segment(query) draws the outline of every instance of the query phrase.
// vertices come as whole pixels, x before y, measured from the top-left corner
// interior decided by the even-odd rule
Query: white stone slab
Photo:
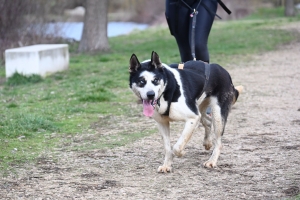
[[[67,44],[42,44],[30,46],[11,49],[7,49],[5,52],[5,60],[6,76],[7,78],[11,76],[16,72],[25,75],[30,75],[35,74],[40,75],[43,77],[52,74],[56,72],[61,71],[68,69],[69,65],[69,53]]]

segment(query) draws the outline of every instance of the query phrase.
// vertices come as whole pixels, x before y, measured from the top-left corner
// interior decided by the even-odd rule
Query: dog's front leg
[[[164,145],[165,151],[165,156],[164,163],[163,165],[158,167],[158,172],[164,173],[171,172],[172,170],[173,155],[172,153],[170,139],[170,130],[169,121],[165,121],[163,122],[159,122],[157,123],[159,131],[161,134],[163,138]]]
[[[180,137],[176,143],[173,147],[173,152],[176,156],[181,157],[184,155],[184,149],[186,144],[187,144],[191,137],[193,132],[197,125],[199,121],[199,116],[195,116],[194,118],[191,118],[186,121],[184,129]]]

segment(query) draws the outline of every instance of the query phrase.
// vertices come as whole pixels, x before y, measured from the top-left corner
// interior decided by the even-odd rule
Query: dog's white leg
[[[181,157],[184,155],[184,151],[185,146],[190,139],[194,130],[196,127],[199,121],[199,116],[197,115],[193,118],[191,118],[186,121],[184,129],[180,137],[176,143],[173,147],[173,152],[176,156]]]
[[[169,122],[167,121],[163,122],[159,122],[157,123],[159,131],[161,134],[163,138],[164,145],[165,151],[165,158],[164,163],[163,165],[158,167],[158,172],[167,173],[167,172],[171,172],[172,168],[173,156],[171,148],[170,137],[170,131]]]
[[[216,167],[216,165],[222,146],[221,141],[221,137],[223,129],[223,121],[221,115],[221,110],[219,106],[218,105],[214,105],[213,107],[212,105],[212,122],[216,138],[216,140],[214,146],[213,152],[209,160],[204,163],[204,166],[210,168]]]
[[[201,115],[201,122],[205,129],[205,134],[204,138],[203,145],[207,151],[208,150],[212,147],[212,132],[211,125],[212,125],[211,121],[211,117],[207,115],[207,107],[208,107],[210,103],[210,99],[206,99],[200,104],[199,108]]]
[[[207,151],[208,150],[212,147],[212,136],[211,138],[212,134],[211,123],[211,118],[207,116],[206,111],[202,114],[201,119],[202,125],[204,126],[205,130],[205,134],[204,138],[203,145]]]

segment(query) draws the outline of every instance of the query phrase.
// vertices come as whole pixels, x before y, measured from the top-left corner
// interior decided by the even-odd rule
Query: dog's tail
[[[234,87],[234,96],[232,105],[236,102],[240,94],[244,91],[244,87],[241,85]]]

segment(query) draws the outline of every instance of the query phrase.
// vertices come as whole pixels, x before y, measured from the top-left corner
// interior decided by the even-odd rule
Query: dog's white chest
[[[168,102],[166,101],[162,98],[160,101],[159,105],[156,105],[156,110],[160,115],[164,115],[167,114],[171,121],[185,121],[186,119],[186,117],[194,117],[196,114],[190,110],[186,104],[185,103],[185,99],[180,97],[179,102],[173,102],[171,103],[169,109],[168,106]],[[168,112],[168,113],[165,112],[169,111]]]
[[[159,114],[163,115],[161,114],[165,114],[168,108],[168,102],[166,101],[162,98],[161,97],[159,104],[156,105],[156,110]]]

